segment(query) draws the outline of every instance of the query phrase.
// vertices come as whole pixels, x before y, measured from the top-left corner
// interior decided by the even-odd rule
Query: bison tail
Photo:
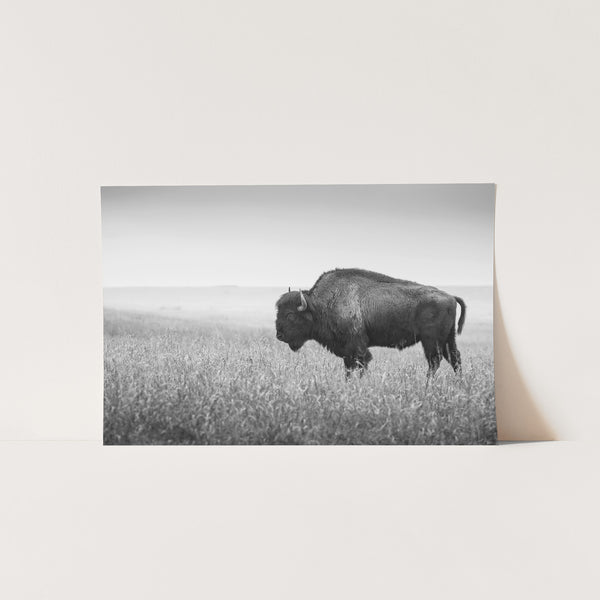
[[[459,297],[455,296],[454,297],[456,301],[461,307],[461,312],[457,328],[457,334],[461,334],[464,325],[466,314],[466,305],[463,299]]]

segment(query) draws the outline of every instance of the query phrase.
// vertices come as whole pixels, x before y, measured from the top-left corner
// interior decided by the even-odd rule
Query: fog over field
[[[183,287],[112,287],[104,289],[104,306],[109,309],[152,313],[158,315],[250,327],[273,327],[275,316],[275,303],[280,296],[287,291],[287,287],[246,287],[231,286]],[[443,290],[463,298],[467,304],[468,324],[491,325],[493,313],[493,288],[489,286],[443,286]],[[308,289],[310,284],[303,288]]]

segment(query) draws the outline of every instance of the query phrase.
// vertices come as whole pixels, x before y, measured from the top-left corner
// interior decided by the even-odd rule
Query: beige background
[[[195,594],[211,598],[507,597],[596,597],[592,570],[598,529],[597,429],[600,415],[597,375],[599,208],[597,197],[599,8],[594,2],[338,2],[332,1],[104,2],[4,2],[0,8],[0,161],[2,308],[0,427],[0,443],[3,489],[0,495],[2,596],[9,598],[148,598]],[[102,335],[100,185],[482,182],[498,183],[496,219],[496,362],[498,423],[503,439],[556,439],[564,442],[484,448],[241,449],[122,449],[101,447]]]

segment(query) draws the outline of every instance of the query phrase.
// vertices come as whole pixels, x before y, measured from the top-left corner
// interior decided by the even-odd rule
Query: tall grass
[[[345,379],[342,361],[311,341],[299,353],[292,353],[287,346],[275,339],[272,329],[236,329],[190,321],[107,311],[105,317],[104,443],[109,444],[487,444],[496,442],[492,341],[485,337],[458,344],[463,356],[464,374],[459,379],[445,362],[426,390],[425,384],[426,362],[419,346],[400,352],[373,348],[374,359],[366,376]]]

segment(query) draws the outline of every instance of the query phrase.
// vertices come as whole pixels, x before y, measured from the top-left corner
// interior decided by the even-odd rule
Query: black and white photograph
[[[491,184],[366,185],[102,187],[102,216],[104,332],[104,445],[319,445],[496,444],[493,339],[493,251],[495,186]]]

